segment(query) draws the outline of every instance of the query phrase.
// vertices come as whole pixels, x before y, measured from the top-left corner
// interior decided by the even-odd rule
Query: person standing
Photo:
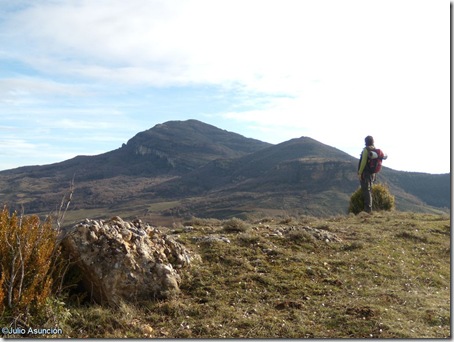
[[[361,186],[364,202],[364,210],[369,213],[373,212],[372,211],[372,185],[375,180],[375,173],[370,170],[368,166],[368,158],[369,152],[375,150],[374,144],[374,140],[372,136],[367,136],[365,139],[365,146],[362,152],[358,169],[358,176]]]

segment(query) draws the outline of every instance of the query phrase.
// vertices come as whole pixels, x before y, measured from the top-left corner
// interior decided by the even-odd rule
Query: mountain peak
[[[256,151],[272,145],[261,141],[244,137],[236,133],[226,131],[200,121],[191,119],[184,121],[169,121],[156,125],[150,129],[139,133],[128,141],[124,148],[128,154],[137,157],[141,157],[141,161],[151,161],[162,170],[162,168],[168,168],[169,171],[178,173],[192,170],[199,167],[212,160],[223,158],[236,158]]]

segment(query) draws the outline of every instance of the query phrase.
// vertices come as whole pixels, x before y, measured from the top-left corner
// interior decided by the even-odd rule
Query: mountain
[[[351,193],[357,189],[358,183],[356,176],[357,159],[333,147],[321,143],[308,137],[297,138],[275,145],[244,137],[195,120],[182,121],[169,121],[137,134],[121,147],[115,150],[95,156],[79,156],[63,162],[41,166],[29,166],[0,172],[0,202],[15,208],[23,207],[27,213],[47,213],[56,209],[74,177],[75,187],[71,214],[75,219],[84,216],[108,216],[119,214],[125,217],[139,216],[144,218],[175,220],[182,216],[224,217],[266,213],[329,215],[345,213]],[[397,171],[384,167],[378,180],[387,184],[395,196],[398,209],[428,212],[447,211],[450,206],[450,174],[435,175]]]
[[[359,186],[356,174],[358,160],[344,152],[307,137],[303,137],[268,147],[246,156],[228,160],[221,159],[215,160],[191,172],[184,177],[162,183],[150,189],[149,198],[156,197],[175,199],[191,196],[191,200],[176,208],[169,210],[168,215],[177,215],[196,213],[203,216],[224,218],[233,215],[256,212],[277,212],[281,214],[309,213],[315,215],[328,215],[345,213],[351,195]],[[431,212],[436,208],[444,210],[450,206],[450,174],[434,175],[422,173],[397,171],[384,167],[382,172],[376,176],[378,182],[387,184],[396,198],[397,208],[401,210]]]
[[[94,156],[79,156],[63,162],[44,166],[33,166],[5,171],[1,174],[20,174],[37,178],[59,175],[66,178],[71,177],[75,174],[80,181],[109,178],[121,175],[130,176],[139,176],[180,175],[204,165],[209,161],[219,158],[237,158],[271,145],[254,139],[246,138],[238,134],[229,132],[201,122],[196,120],[189,120],[184,122],[176,121],[170,121],[139,133],[120,148],[106,153]]]
[[[302,137],[276,145],[270,146],[245,156],[234,159],[217,159],[189,173],[184,177],[164,183],[155,189],[157,193],[167,196],[180,196],[184,193],[195,194],[200,194],[207,191],[234,189],[242,192],[246,191],[263,192],[281,190],[295,190],[295,185],[301,184],[298,190],[312,189],[316,191],[335,185],[345,189],[345,184],[338,182],[342,179],[355,180],[356,176],[351,170],[356,163],[355,158],[341,151],[318,142],[308,137]],[[342,176],[337,172],[341,170]],[[350,191],[352,186],[348,186]]]

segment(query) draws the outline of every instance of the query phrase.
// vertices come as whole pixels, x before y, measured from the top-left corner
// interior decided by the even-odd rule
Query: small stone
[[[142,331],[144,334],[148,334],[148,335],[152,334],[154,330],[153,329],[150,325],[146,324],[142,327]]]

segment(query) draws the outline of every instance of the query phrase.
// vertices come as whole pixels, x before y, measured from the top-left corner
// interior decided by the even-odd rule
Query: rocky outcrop
[[[74,262],[81,272],[84,287],[94,300],[102,304],[113,304],[118,303],[122,300],[131,301],[137,301],[155,298],[166,298],[178,294],[181,279],[176,269],[189,266],[198,256],[189,251],[182,245],[153,227],[138,220],[130,222],[124,221],[119,217],[114,217],[109,220],[86,220],[75,225],[65,236],[61,242],[64,250]]]

